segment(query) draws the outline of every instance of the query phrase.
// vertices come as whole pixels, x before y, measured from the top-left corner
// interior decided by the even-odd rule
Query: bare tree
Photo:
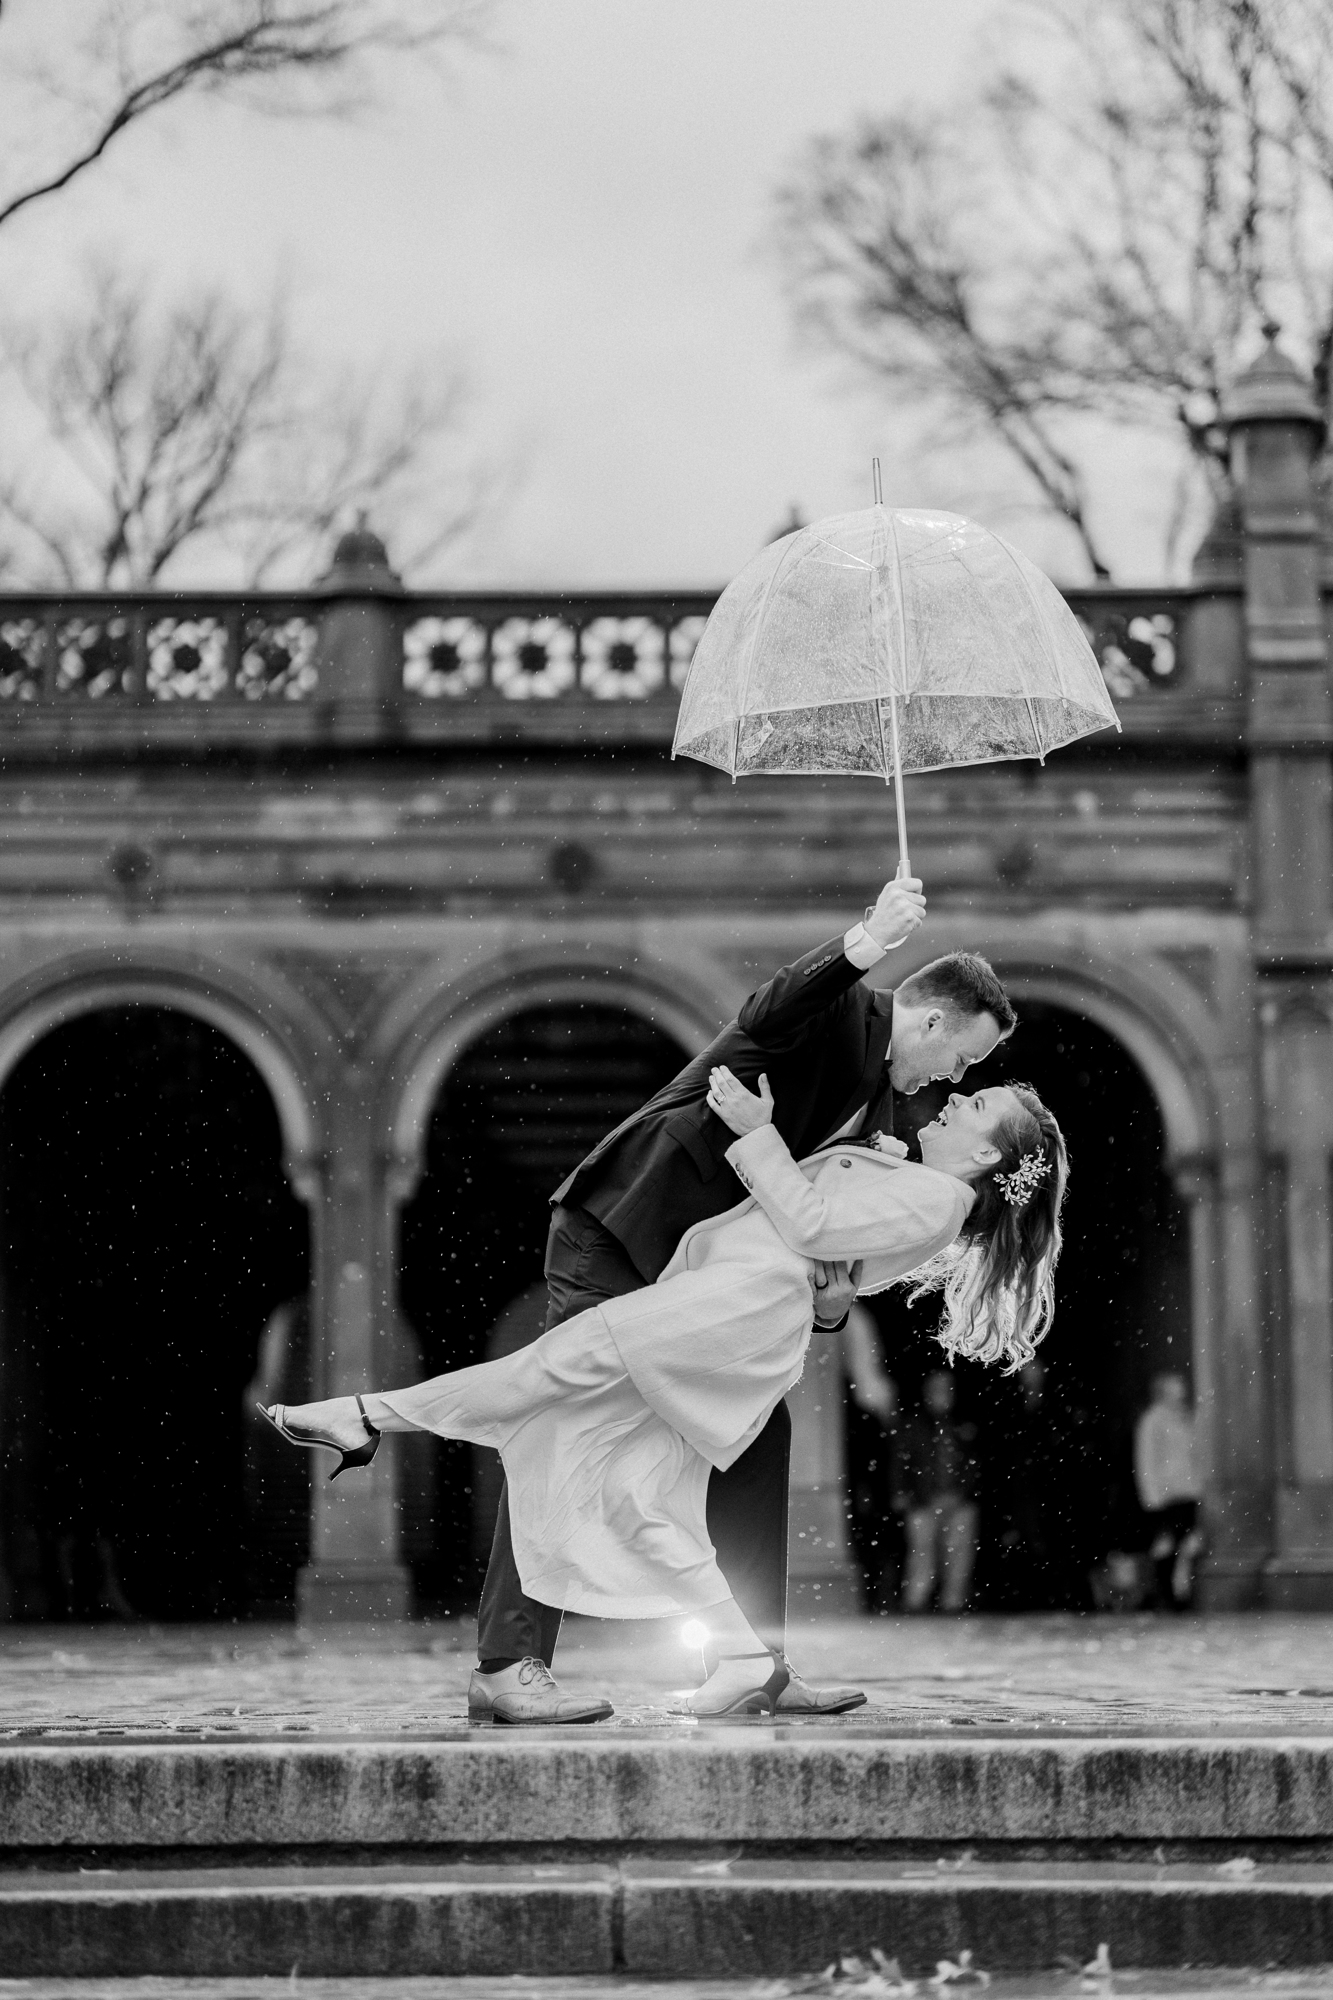
[[[1176,442],[1179,470],[1167,527],[1169,562],[1187,524],[1226,484],[1217,410],[1224,383],[1265,321],[1277,319],[1314,360],[1332,352],[1333,114],[1326,91],[1300,89],[1333,69],[1333,16],[1307,0],[1126,0],[1112,9],[1087,0],[1038,0],[1009,19],[1006,61],[994,63],[975,98],[947,119],[887,118],[817,142],[778,194],[780,240],[803,321],[902,397],[924,398],[955,425],[1001,441],[1044,504],[1069,524],[1094,574],[1107,574],[1083,436],[1090,417],[1159,430]]]
[[[847,138],[816,141],[800,174],[780,193],[781,222],[789,264],[805,321],[905,399],[926,398],[966,434],[969,427],[987,428],[1016,457],[1048,504],[1070,522],[1096,575],[1109,574],[1088,526],[1085,478],[1062,440],[1058,418],[1089,407],[1086,385],[1063,364],[1056,328],[1013,297],[1014,247],[982,193],[981,172],[921,121],[899,118],[865,124]]]
[[[401,541],[407,563],[420,566],[468,530],[493,487],[494,477],[469,468],[461,447],[464,382],[458,369],[330,375],[298,350],[280,303],[258,320],[205,291],[159,311],[132,278],[102,270],[93,276],[85,303],[60,323],[10,334],[3,403],[12,471],[0,485],[0,554],[12,579],[32,585],[147,588],[171,579],[185,562],[238,572],[244,582],[309,579],[335,525],[366,508]]]
[[[485,0],[91,0],[0,0],[0,122],[17,176],[0,194],[0,226],[65,187],[93,166],[124,133],[187,95],[230,96],[270,110],[342,110],[366,96],[376,56],[436,50],[447,41],[475,37],[485,13]]]
[[[1236,214],[1236,254],[1252,304],[1303,341],[1312,360],[1322,401],[1330,408],[1330,367],[1333,351],[1333,12],[1320,0],[1220,0],[1220,4],[1183,6],[1177,5],[1139,13],[1138,32],[1156,60],[1168,70],[1185,99],[1212,128],[1230,127],[1233,156],[1244,160],[1250,198]]]

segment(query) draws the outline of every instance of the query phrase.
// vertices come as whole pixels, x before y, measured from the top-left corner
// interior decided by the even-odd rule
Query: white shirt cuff
[[[858,923],[846,932],[844,939],[844,951],[849,961],[860,970],[868,970],[886,955],[886,948],[879,945],[868,934],[863,923]]]

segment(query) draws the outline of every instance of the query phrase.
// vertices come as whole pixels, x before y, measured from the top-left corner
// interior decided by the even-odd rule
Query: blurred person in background
[[[312,1392],[310,1303],[304,1292],[279,1303],[270,1313],[260,1338],[255,1373],[242,1395],[246,1591],[249,1608],[264,1616],[283,1616],[285,1605],[294,1599],[296,1573],[310,1558],[310,1462],[292,1456],[256,1408],[259,1402],[305,1400]]]
[[[978,1546],[980,1469],[975,1449],[975,1426],[954,1421],[955,1384],[950,1371],[936,1368],[926,1375],[922,1388],[922,1408],[900,1434],[899,1487],[906,1513],[907,1569],[903,1609],[921,1614],[930,1608],[938,1586],[938,1608],[945,1613],[962,1613],[967,1607]]]
[[[898,1389],[886,1366],[879,1328],[867,1306],[854,1304],[841,1334],[843,1374],[847,1384],[847,1467],[851,1542],[861,1573],[865,1610],[884,1616],[895,1608],[903,1564],[902,1510],[895,1508],[896,1439],[901,1415]]]
[[[1134,1468],[1136,1489],[1151,1531],[1149,1551],[1156,1579],[1156,1601],[1160,1607],[1183,1611],[1192,1608],[1194,1593],[1194,1568],[1203,1545],[1198,1523],[1201,1486],[1197,1472],[1194,1421],[1183,1376],[1163,1372],[1152,1379],[1150,1403],[1139,1418],[1134,1438]]]

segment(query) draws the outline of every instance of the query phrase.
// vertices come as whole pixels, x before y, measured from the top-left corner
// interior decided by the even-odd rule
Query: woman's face
[[[924,1164],[972,1183],[999,1162],[1000,1151],[992,1142],[992,1134],[1003,1121],[1019,1114],[1022,1108],[1013,1091],[1002,1085],[967,1094],[953,1093],[937,1118],[921,1129],[918,1136]]]

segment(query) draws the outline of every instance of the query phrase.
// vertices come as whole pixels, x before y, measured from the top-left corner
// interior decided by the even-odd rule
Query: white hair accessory
[[[1046,1178],[1050,1170],[1050,1161],[1040,1152],[1031,1152],[1023,1156],[1017,1168],[1009,1173],[995,1175],[995,1183],[1007,1203],[1016,1209],[1025,1206],[1037,1188]]]

